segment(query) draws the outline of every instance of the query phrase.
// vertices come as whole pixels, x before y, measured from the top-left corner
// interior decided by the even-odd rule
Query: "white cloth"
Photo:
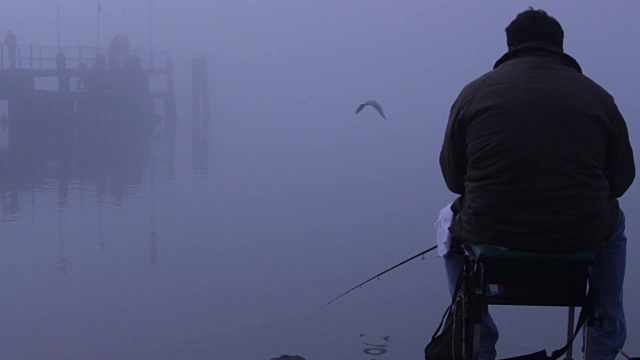
[[[440,212],[438,218],[435,223],[434,227],[436,231],[436,239],[438,254],[438,256],[444,256],[449,250],[450,245],[451,241],[451,235],[448,229],[452,222],[453,218],[453,214],[451,208],[452,203],[448,203]]]

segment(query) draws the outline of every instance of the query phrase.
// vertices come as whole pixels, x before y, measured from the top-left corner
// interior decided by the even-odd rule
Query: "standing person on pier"
[[[120,51],[119,49],[122,42],[122,35],[118,33],[117,35],[113,37],[110,43],[108,51],[108,56],[109,68],[113,69],[117,69],[122,67],[122,60],[120,55]]]
[[[10,67],[12,69],[16,69],[17,46],[17,38],[15,34],[10,30],[6,34],[4,38],[4,44],[7,48]]]

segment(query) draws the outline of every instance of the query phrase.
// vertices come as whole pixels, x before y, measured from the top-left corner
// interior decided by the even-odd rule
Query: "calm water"
[[[442,261],[433,254],[413,261],[322,309],[322,305],[359,282],[433,245],[433,220],[450,195],[425,187],[424,182],[436,183],[439,173],[432,158],[426,166],[414,167],[437,150],[437,145],[424,145],[420,136],[396,132],[380,137],[388,128],[372,129],[368,134],[345,133],[351,140],[332,139],[328,147],[322,133],[305,134],[298,142],[281,143],[277,127],[267,134],[253,134],[242,121],[216,132],[207,148],[194,154],[190,139],[183,136],[172,149],[163,138],[154,139],[143,156],[101,156],[82,161],[65,158],[36,159],[1,171],[0,278],[3,308],[0,312],[0,359],[269,359],[286,353],[327,360],[355,359],[372,360],[419,359],[447,304]],[[561,346],[565,330],[565,310],[502,308],[494,312],[503,333],[499,351],[505,356]],[[639,313],[630,304],[638,303],[638,265],[630,261],[627,283],[630,339],[638,338]],[[630,257],[638,254],[636,217],[629,216]],[[387,157],[381,144],[394,146],[405,158]],[[640,353],[639,345],[629,344],[629,352]]]

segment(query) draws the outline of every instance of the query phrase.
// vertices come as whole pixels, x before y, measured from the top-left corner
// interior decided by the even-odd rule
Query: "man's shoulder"
[[[585,75],[582,75],[583,81],[589,86],[590,90],[598,94],[598,96],[602,99],[608,100],[609,101],[613,101],[613,96],[602,86],[598,83],[592,79]]]
[[[462,89],[459,94],[459,99],[467,98],[475,94],[486,84],[488,80],[496,75],[496,70],[491,70],[486,72],[480,76],[466,84]]]

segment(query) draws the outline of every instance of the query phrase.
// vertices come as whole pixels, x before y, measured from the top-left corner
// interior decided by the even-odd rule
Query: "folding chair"
[[[591,340],[594,323],[595,309],[588,296],[588,266],[592,264],[595,256],[593,252],[583,251],[552,253],[537,253],[513,250],[490,245],[462,244],[466,254],[465,283],[462,289],[465,299],[465,311],[467,320],[465,327],[465,359],[479,359],[481,311],[484,305],[513,305],[569,307],[566,359],[572,359],[572,341],[575,335],[574,324],[575,307],[581,307],[585,317],[584,359],[589,360],[591,356]]]

